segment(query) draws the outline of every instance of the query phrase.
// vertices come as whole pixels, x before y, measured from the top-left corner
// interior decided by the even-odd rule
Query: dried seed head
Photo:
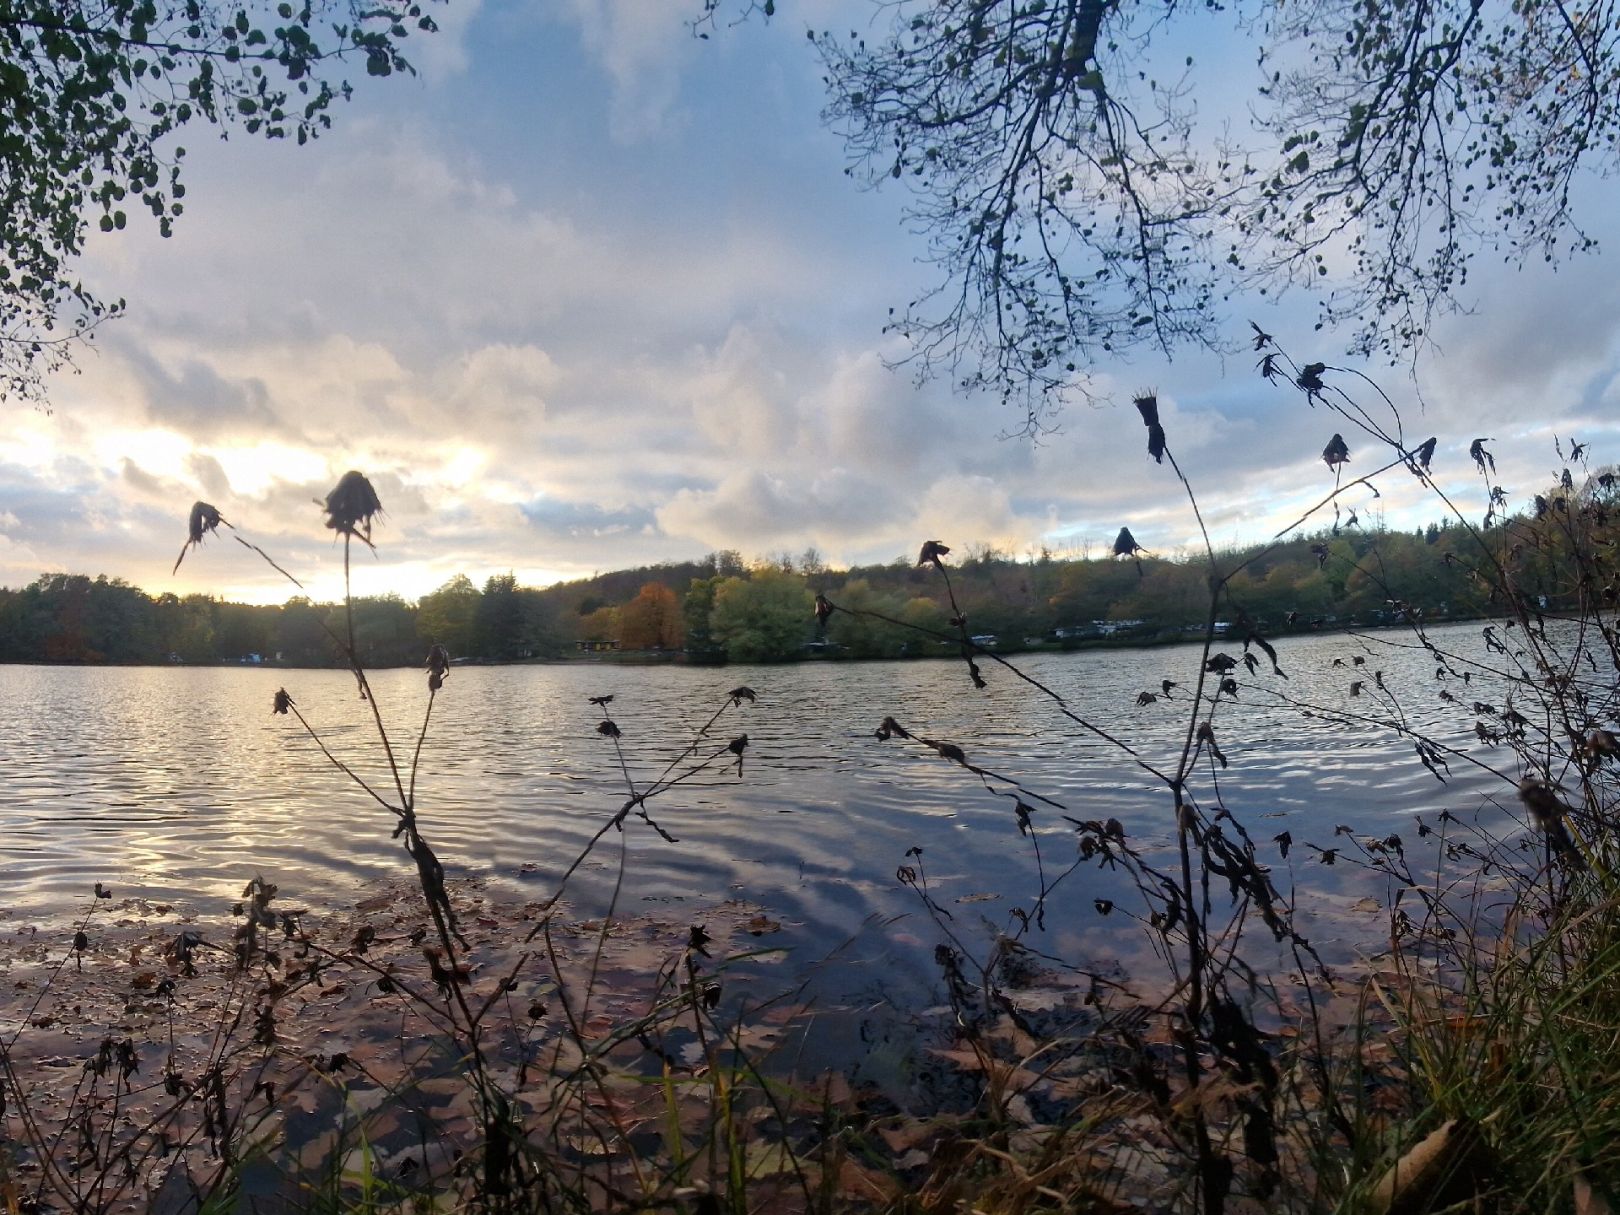
[[[927,540],[921,547],[917,563],[919,567],[930,563],[938,567],[942,566],[941,558],[951,551],[949,547],[936,540]]]
[[[875,736],[881,741],[886,741],[895,736],[903,738],[909,738],[910,734],[891,717],[885,717],[875,732]]]
[[[1149,433],[1148,452],[1156,462],[1162,463],[1166,441],[1166,437],[1159,418],[1157,396],[1150,392],[1134,398],[1134,402]]]
[[[431,647],[426,660],[426,668],[429,673],[429,690],[435,692],[441,688],[449,673],[450,657],[444,645],[436,644]]]
[[[230,525],[223,518],[218,509],[206,502],[196,501],[191,508],[188,520],[188,538],[182,548],[171,573],[177,572],[186,552],[192,547],[199,546],[208,534],[216,531],[221,522]]]
[[[284,715],[294,706],[294,701],[283,687],[275,693],[273,701],[273,713]]]
[[[382,512],[382,506],[373,486],[365,476],[357,471],[351,470],[344,474],[325,500],[323,507],[327,514],[326,526],[341,534],[355,537],[370,545],[372,519]]]

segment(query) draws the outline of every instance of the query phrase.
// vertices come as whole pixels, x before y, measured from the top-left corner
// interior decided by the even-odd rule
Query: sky
[[[750,558],[815,549],[834,566],[896,559],[929,539],[1015,554],[1104,555],[1122,524],[1153,552],[1179,554],[1199,542],[1196,522],[1168,468],[1152,464],[1131,395],[1151,388],[1217,545],[1243,544],[1277,532],[1333,487],[1320,453],[1340,422],[1260,379],[1242,338],[1254,319],[1299,358],[1360,367],[1404,409],[1409,433],[1436,434],[1438,484],[1479,516],[1484,494],[1465,452],[1474,437],[1491,436],[1505,486],[1525,498],[1558,476],[1554,436],[1590,442],[1595,461],[1620,459],[1620,288],[1612,186],[1590,185],[1588,213],[1611,252],[1551,268],[1479,264],[1462,314],[1443,320],[1415,372],[1345,359],[1346,334],[1318,333],[1310,297],[1234,297],[1228,309],[1230,353],[1141,354],[1095,370],[1094,404],[1074,403],[1040,440],[1003,437],[1022,421],[994,398],[959,396],[946,379],[917,384],[884,320],[934,280],[898,189],[863,190],[845,174],[844,147],[820,122],[825,90],[805,27],[868,22],[866,0],[784,0],[775,19],[691,34],[698,0],[457,0],[437,11],[442,31],[408,46],[418,76],[361,82],[330,133],[305,149],[188,131],[186,212],[167,241],[145,224],[93,239],[80,268],[90,286],[130,306],[50,389],[50,410],[0,403],[0,587],[58,570],[120,577],[147,590],[279,603],[294,589],[241,546],[213,539],[171,573],[192,501],[206,499],[324,600],[341,594],[342,556],[316,505],[347,468],[369,474],[387,511],[356,575],[356,593],[421,596],[453,577],[512,573],[529,586],[732,548]],[[1407,528],[1437,517],[1408,476],[1347,500],[1363,517]],[[1235,50],[1211,77],[1209,104],[1240,114],[1255,67]]]

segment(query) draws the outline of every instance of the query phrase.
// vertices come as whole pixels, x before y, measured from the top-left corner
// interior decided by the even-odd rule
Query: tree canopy
[[[74,275],[93,215],[101,231],[124,230],[131,212],[146,210],[166,237],[184,210],[183,147],[170,137],[198,123],[269,139],[294,138],[301,145],[330,127],[332,104],[352,91],[333,65],[360,64],[370,77],[411,70],[399,47],[408,34],[435,28],[418,0],[304,0],[227,5],[201,0],[0,0],[0,216],[6,237],[0,244],[0,398],[41,399],[43,375],[71,360],[73,343],[123,308],[123,301],[101,299]]]
[[[1591,248],[1572,208],[1572,188],[1581,171],[1612,172],[1620,130],[1620,24],[1611,5],[1572,7],[1560,0],[1310,0],[1297,4],[1178,5],[1147,0],[874,0],[875,35],[810,33],[826,67],[829,124],[846,139],[851,175],[871,186],[893,182],[908,193],[910,220],[928,241],[937,283],[893,317],[924,373],[947,369],[966,387],[996,390],[1024,405],[1031,429],[1103,359],[1146,343],[1167,353],[1184,344],[1218,344],[1223,303],[1236,288],[1272,291],[1305,283],[1319,291],[1321,325],[1350,326],[1356,351],[1401,356],[1421,346],[1436,310],[1455,305],[1474,258],[1488,250],[1512,261]],[[1211,80],[1170,27],[1227,19],[1257,48],[1250,132],[1218,132],[1199,122],[1199,105],[1233,89],[1229,62]],[[774,2],[705,0],[705,13],[779,11]]]

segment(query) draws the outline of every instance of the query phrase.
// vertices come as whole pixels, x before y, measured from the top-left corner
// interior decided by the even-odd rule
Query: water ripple
[[[971,760],[1061,804],[1076,819],[1117,818],[1147,846],[1169,849],[1174,831],[1164,785],[1006,673],[987,666],[988,692],[976,693],[955,661],[713,668],[562,665],[456,669],[436,705],[417,788],[423,826],[452,875],[475,874],[527,899],[549,894],[569,863],[625,800],[624,778],[587,697],[611,693],[630,775],[640,787],[676,760],[731,687],[744,682],[759,692],[759,703],[725,713],[703,755],[748,732],[743,771],[712,769],[647,806],[679,843],[672,845],[634,823],[576,877],[570,897],[583,910],[609,898],[623,847],[630,902],[751,898],[772,907],[816,957],[874,917],[918,916],[917,900],[894,879],[910,848],[918,847],[940,900],[991,894],[963,917],[1003,916],[1035,889],[1034,861],[1007,799],[918,745],[872,736],[886,715],[919,734],[960,744]],[[9,907],[49,917],[79,906],[98,879],[128,894],[217,908],[259,873],[300,901],[352,904],[357,887],[404,871],[391,817],[332,767],[292,720],[270,714],[273,691],[284,684],[335,754],[386,796],[394,785],[351,677],[342,672],[199,668],[124,669],[11,667],[0,716],[1,875]],[[1404,828],[1414,813],[1477,810],[1501,784],[1464,762],[1444,786],[1418,763],[1410,743],[1384,728],[1339,725],[1274,701],[1268,687],[1324,709],[1388,715],[1389,705],[1348,685],[1380,668],[1408,721],[1488,763],[1494,756],[1472,736],[1472,718],[1437,699],[1432,658],[1340,636],[1278,641],[1286,684],[1262,672],[1218,711],[1215,729],[1232,768],[1220,773],[1220,796],[1260,841],[1283,829],[1321,842],[1342,822],[1373,835]],[[1031,656],[1025,669],[1163,771],[1173,767],[1183,741],[1197,651],[1183,648]],[[1107,953],[1093,898],[1131,898],[1115,875],[1084,870],[1051,901],[1048,924]],[[426,685],[420,672],[381,671],[372,680],[398,754],[408,754],[420,727]],[[1067,864],[1060,812],[1036,803],[1049,863]],[[1137,694],[1170,677],[1183,684],[1168,700],[1137,706]],[[900,972],[925,982],[925,951],[897,950]],[[1317,867],[1309,881],[1334,890],[1353,878]],[[1468,645],[1478,627],[1456,626],[1443,640]],[[1369,669],[1331,666],[1367,652]]]

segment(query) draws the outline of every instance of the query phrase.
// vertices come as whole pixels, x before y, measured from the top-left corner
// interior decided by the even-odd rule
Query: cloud
[[[615,138],[629,144],[664,133],[676,119],[673,110],[681,89],[682,70],[695,45],[689,23],[697,11],[663,0],[568,0],[564,11],[577,28],[583,47],[610,80],[610,124]]]
[[[232,491],[228,476],[216,457],[198,452],[193,452],[187,458],[187,472],[209,499],[224,498],[231,495]]]
[[[774,460],[795,443],[800,418],[785,366],[790,358],[798,362],[798,352],[788,350],[779,333],[766,335],[757,330],[735,325],[712,357],[705,358],[688,385],[689,404],[694,421],[711,443],[728,448],[740,461],[755,462]]]
[[[457,0],[452,4],[430,6],[428,12],[438,29],[430,34],[413,31],[404,48],[405,55],[415,70],[431,85],[447,86],[468,70],[471,62],[468,41],[469,31],[482,14],[482,0]]]
[[[243,433],[288,433],[288,428],[270,407],[265,382],[257,377],[227,378],[199,357],[180,354],[177,369],[171,370],[146,345],[132,340],[130,330],[114,328],[106,339],[105,351],[130,373],[142,397],[147,418],[157,425],[170,427],[199,440]]]
[[[647,532],[655,523],[653,512],[645,508],[611,510],[592,503],[576,503],[550,498],[543,498],[520,507],[523,517],[543,539],[580,538],[599,540],[620,536],[630,532]]]
[[[164,497],[168,491],[160,479],[143,470],[131,460],[126,457],[122,462],[122,480],[137,492],[152,497]]]
[[[1357,476],[1378,466],[1376,445],[1291,389],[1263,383],[1247,353],[1224,362],[1198,352],[1100,369],[1092,382],[1107,404],[1072,407],[1040,443],[996,438],[1021,420],[994,399],[957,396],[948,377],[918,385],[884,317],[930,275],[899,223],[896,197],[847,190],[837,141],[819,128],[810,54],[784,20],[692,41],[681,6],[658,0],[567,0],[544,16],[456,6],[449,39],[421,39],[425,84],[366,90],[332,134],[306,149],[204,141],[190,151],[188,211],[170,242],[137,225],[115,239],[94,237],[85,275],[103,294],[132,300],[77,377],[59,381],[55,416],[11,415],[0,429],[0,500],[8,511],[0,579],[29,581],[42,564],[119,575],[155,591],[205,589],[275,600],[291,588],[239,546],[217,546],[168,577],[190,500],[208,499],[323,596],[341,588],[341,555],[314,504],[350,466],[371,473],[386,506],[379,559],[358,568],[366,586],[418,594],[463,571],[478,580],[510,568],[531,583],[732,547],[752,556],[814,545],[836,563],[889,559],[929,537],[960,545],[1107,544],[1123,523],[1156,552],[1203,542],[1175,470],[1150,461],[1131,393],[1154,384],[1169,440],[1218,546],[1266,536],[1322,499],[1333,483],[1318,454],[1333,431],[1345,431]],[[1441,325],[1442,351],[1419,365],[1425,408],[1402,371],[1367,367],[1402,407],[1409,436],[1438,435],[1437,474],[1469,512],[1484,513],[1466,446],[1476,434],[1496,435],[1503,482],[1523,494],[1557,475],[1551,435],[1610,438],[1620,385],[1620,279],[1593,260],[1561,273],[1480,271],[1480,313]],[[1301,360],[1333,357],[1339,340],[1310,331],[1314,310],[1294,299],[1253,312]],[[1347,501],[1397,521],[1434,510],[1399,469]],[[540,79],[509,33],[542,25],[559,78]],[[825,3],[805,20],[839,24]]]

